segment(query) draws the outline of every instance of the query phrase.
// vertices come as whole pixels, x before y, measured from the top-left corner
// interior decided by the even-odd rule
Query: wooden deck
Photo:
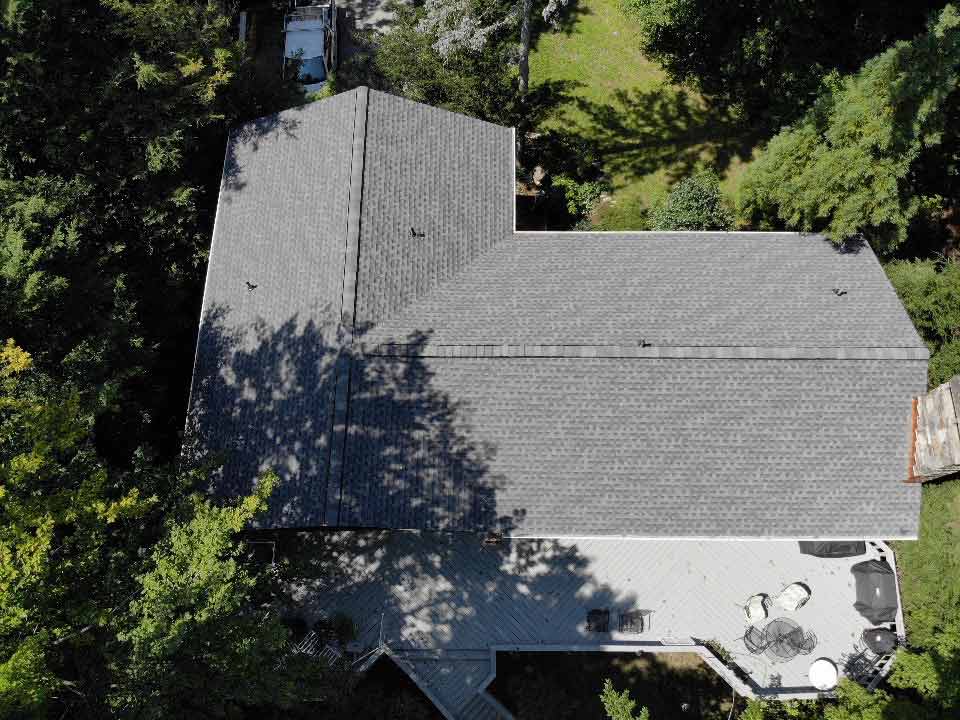
[[[493,676],[496,652],[515,650],[669,651],[680,648],[710,655],[697,641],[718,640],[750,679],[740,692],[785,698],[815,696],[806,674],[811,661],[828,656],[840,665],[859,648],[861,632],[871,625],[854,610],[855,592],[851,565],[885,551],[885,546],[868,543],[867,556],[842,559],[822,559],[801,554],[794,541],[726,541],[602,539],[578,540],[520,540],[485,547],[476,535],[408,532],[342,532],[324,536],[313,550],[315,561],[295,594],[308,614],[341,611],[355,619],[363,645],[374,648],[382,639],[397,660],[450,717],[461,717]],[[784,615],[817,634],[818,644],[813,653],[780,663],[747,652],[741,639],[745,629],[744,602],[755,593],[775,594],[797,580],[811,588],[811,601],[794,613],[772,610],[771,618]],[[618,632],[619,612],[647,610],[648,627],[640,634]],[[587,611],[593,608],[610,609],[610,632],[588,632],[586,624]],[[737,679],[716,660],[710,664],[734,684]]]

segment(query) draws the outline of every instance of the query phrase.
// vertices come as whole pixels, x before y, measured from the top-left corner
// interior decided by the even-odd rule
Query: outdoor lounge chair
[[[764,594],[758,594],[749,598],[744,608],[748,624],[753,625],[762,622],[768,618],[768,610],[771,603],[769,597]]]
[[[778,607],[786,611],[795,611],[801,608],[809,599],[811,595],[809,588],[801,582],[789,584],[776,598],[773,603]]]

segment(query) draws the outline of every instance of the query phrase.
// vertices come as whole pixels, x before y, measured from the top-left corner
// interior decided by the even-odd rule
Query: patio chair
[[[800,654],[805,655],[811,654],[816,647],[817,643],[817,636],[811,631],[807,631],[803,636],[799,643],[796,646]]]
[[[742,639],[748,651],[753,654],[760,654],[764,652],[770,643],[765,638],[763,632],[757,626],[752,625],[747,628]]]
[[[752,625],[759,623],[767,619],[769,609],[771,602],[769,598],[766,594],[757,594],[748,599],[744,609],[748,623]]]
[[[811,593],[808,587],[802,583],[797,582],[789,585],[781,591],[774,601],[774,603],[777,607],[790,612],[798,610],[810,599]]]
[[[587,616],[587,632],[609,632],[609,619],[610,613],[609,609],[603,608],[596,608],[588,611]]]
[[[641,634],[644,630],[644,620],[642,611],[626,611],[619,614],[619,632],[624,633]]]

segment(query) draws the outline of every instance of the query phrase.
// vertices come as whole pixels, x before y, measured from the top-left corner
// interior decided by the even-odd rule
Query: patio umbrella
[[[851,557],[865,554],[866,551],[865,542],[849,541],[836,541],[832,542],[822,541],[800,541],[799,544],[801,553],[823,558],[840,558]]]
[[[870,560],[854,564],[851,569],[855,579],[857,600],[854,605],[855,609],[864,617],[874,624],[894,621],[898,605],[896,591],[895,577],[889,565],[879,560]]]

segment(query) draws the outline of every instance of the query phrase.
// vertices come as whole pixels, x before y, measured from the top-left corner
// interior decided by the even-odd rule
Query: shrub
[[[931,387],[940,384],[960,372],[960,264],[954,261],[940,262],[932,260],[915,260],[911,261],[895,261],[887,264],[884,269],[919,333],[930,348],[932,354],[929,367],[929,380]]]
[[[955,375],[960,374],[960,339],[944,344],[931,356],[928,369],[930,386],[935,387],[950,380]]]
[[[552,180],[552,188],[563,194],[568,212],[572,217],[583,218],[590,215],[603,193],[609,190],[609,184],[603,180],[587,181],[580,182],[567,175],[557,175]]]
[[[717,176],[711,171],[699,173],[684,179],[674,186],[666,199],[656,205],[651,212],[651,227],[655,230],[729,230],[733,224],[733,216],[723,197]]]

